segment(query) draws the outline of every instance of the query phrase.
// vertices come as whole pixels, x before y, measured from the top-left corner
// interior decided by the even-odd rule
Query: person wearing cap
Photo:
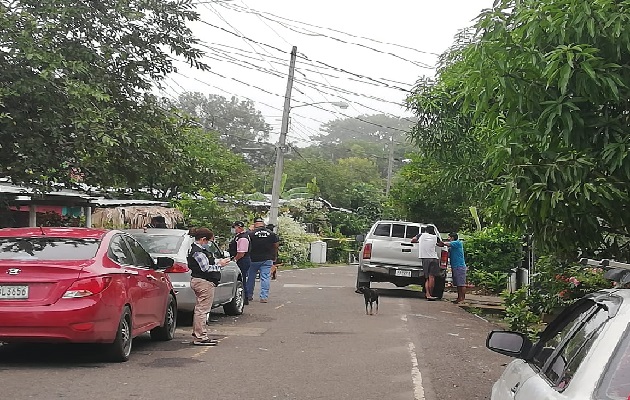
[[[194,337],[193,344],[204,346],[215,346],[217,341],[208,337],[206,326],[206,318],[212,307],[215,289],[218,285],[221,279],[221,269],[229,263],[230,259],[226,258],[215,260],[213,254],[206,249],[209,242],[214,239],[214,235],[212,231],[206,228],[199,228],[195,229],[191,229],[189,233],[195,240],[190,249],[187,256],[187,263],[191,273],[191,287],[196,297],[196,303],[193,316],[193,329],[192,336]]]
[[[251,245],[250,250],[251,264],[248,275],[247,281],[249,300],[253,300],[253,296],[255,285],[255,278],[257,273],[260,272],[260,303],[268,303],[270,283],[270,273],[273,262],[277,257],[279,238],[274,232],[266,228],[264,220],[258,217],[254,219],[254,230],[248,232]]]
[[[249,253],[250,245],[250,241],[248,233],[245,228],[244,222],[240,221],[235,221],[232,225],[232,232],[234,235],[228,246],[228,251],[232,260],[236,262],[242,272],[244,291],[244,304],[249,304],[249,299],[251,295],[248,291],[247,286],[248,279],[247,277],[251,262],[251,259]]]

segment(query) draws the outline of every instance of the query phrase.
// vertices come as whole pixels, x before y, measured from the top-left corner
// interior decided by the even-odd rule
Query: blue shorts
[[[466,274],[467,268],[465,267],[453,267],[451,268],[452,274],[452,280],[453,286],[459,287],[464,286],[466,286]]]

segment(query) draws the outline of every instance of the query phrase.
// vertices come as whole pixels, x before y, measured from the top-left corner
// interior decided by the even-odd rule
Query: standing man
[[[269,294],[270,282],[270,273],[273,262],[277,257],[279,239],[277,235],[265,227],[265,223],[263,219],[259,217],[254,219],[254,230],[248,232],[250,240],[251,246],[250,250],[251,264],[248,275],[247,281],[249,300],[253,300],[253,296],[255,285],[255,278],[258,271],[260,271],[260,303],[267,303]]]
[[[458,304],[465,301],[466,287],[466,274],[467,268],[465,262],[463,245],[462,241],[458,239],[458,234],[454,232],[448,234],[448,241],[443,242],[443,244],[449,247],[449,254],[452,273],[453,285],[457,287],[457,291],[458,295],[457,299],[452,302]]]
[[[430,225],[421,228],[420,234],[414,237],[411,241],[413,243],[419,243],[419,256],[422,265],[425,278],[425,295],[426,299],[431,301],[439,299],[437,297],[433,297],[432,294],[435,283],[435,277],[440,274],[439,261],[436,248],[441,242],[435,233],[435,227]]]
[[[214,240],[214,235],[212,231],[206,228],[198,228],[196,229],[191,229],[189,233],[195,240],[191,247],[187,257],[188,268],[191,270],[191,287],[196,296],[196,303],[193,316],[193,344],[204,346],[215,346],[217,341],[208,337],[206,326],[206,318],[212,307],[215,288],[218,286],[221,278],[221,269],[231,260],[227,258],[216,260],[210,252],[205,249],[210,240]]]
[[[244,304],[249,304],[249,299],[252,294],[248,292],[248,273],[251,263],[251,259],[249,254],[250,248],[250,241],[248,233],[245,228],[244,222],[240,221],[235,221],[232,226],[232,233],[235,235],[229,244],[228,249],[231,259],[235,261],[242,273],[244,289]]]

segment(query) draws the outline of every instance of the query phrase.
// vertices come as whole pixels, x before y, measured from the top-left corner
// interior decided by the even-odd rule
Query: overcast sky
[[[288,140],[305,146],[323,123],[332,119],[382,113],[398,116],[410,116],[400,104],[419,77],[433,74],[437,55],[449,47],[457,31],[471,25],[482,9],[491,7],[493,0],[390,0],[381,2],[352,0],[259,0],[201,1],[196,5],[202,21],[191,25],[195,35],[203,41],[208,56],[203,60],[211,66],[211,71],[199,72],[177,62],[178,72],[166,79],[162,95],[172,97],[185,90],[252,100],[276,133],[271,140],[277,140],[287,80],[291,47],[297,46],[298,56],[291,105],[325,102],[345,102],[350,106],[344,111],[326,103],[291,109],[291,127]]]

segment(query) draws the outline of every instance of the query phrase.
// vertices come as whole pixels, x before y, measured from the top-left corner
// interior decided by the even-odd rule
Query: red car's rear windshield
[[[94,257],[100,245],[100,240],[90,239],[62,238],[49,237],[9,238],[4,237],[0,239],[0,260],[87,260]]]
[[[177,254],[185,237],[179,235],[160,235],[138,234],[133,234],[133,235],[149,253],[170,254]]]
[[[620,343],[615,354],[606,370],[603,380],[601,382],[597,398],[609,400],[628,400],[630,397],[630,325],[626,332],[625,337]]]

